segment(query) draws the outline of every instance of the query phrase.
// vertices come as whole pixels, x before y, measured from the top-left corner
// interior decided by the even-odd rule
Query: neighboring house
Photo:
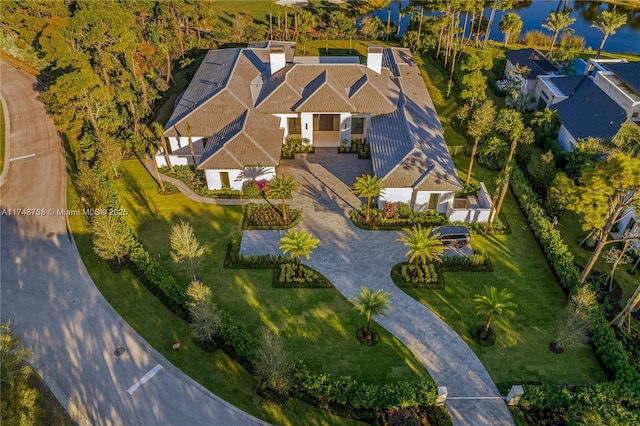
[[[537,76],[544,75],[554,74],[559,71],[558,67],[548,60],[542,53],[535,49],[531,48],[515,50],[505,52],[505,56],[507,60],[505,68],[505,77],[510,80],[516,81],[522,92],[533,91],[536,84]]]
[[[584,73],[577,75],[561,75],[558,68],[535,49],[528,48],[506,52],[507,61],[505,72],[506,77],[521,83],[523,92],[531,91],[536,99],[538,109],[549,108],[558,112],[561,124],[558,139],[565,150],[571,150],[578,140],[590,138],[611,139],[618,131],[623,123],[628,120],[640,122],[640,62],[628,62],[624,60],[599,60],[590,59],[587,64],[580,60],[579,66]],[[526,67],[526,73],[522,74],[516,70]]]
[[[354,138],[366,138],[370,145],[374,173],[385,181],[385,193],[380,202],[406,202],[416,211],[434,209],[447,214],[453,207],[455,192],[462,188],[443,136],[443,130],[419,69],[408,49],[369,46],[366,64],[360,64],[358,57],[294,57],[295,43],[258,42],[247,47],[209,51],[178,103],[164,130],[173,164],[191,164],[191,158],[188,142],[189,131],[195,147],[197,168],[204,171],[209,189],[231,188],[242,189],[244,182],[256,179],[269,179],[274,176],[283,143],[288,136],[302,137],[315,147],[339,147],[342,141]],[[481,194],[478,198],[464,203],[458,199],[456,216],[468,221],[485,221],[490,207],[490,198]],[[158,153],[155,158],[159,166],[165,165],[164,154]]]

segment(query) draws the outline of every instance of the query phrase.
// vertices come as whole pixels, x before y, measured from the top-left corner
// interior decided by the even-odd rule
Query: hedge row
[[[532,409],[555,416],[558,410],[566,410],[569,422],[572,416],[578,416],[585,412],[590,412],[606,424],[612,425],[619,424],[640,424],[640,375],[629,362],[629,358],[622,345],[616,338],[614,330],[610,327],[602,312],[598,310],[592,337],[595,352],[613,383],[603,383],[570,391],[565,387],[559,390],[549,386],[527,386],[521,407],[526,411]],[[541,205],[541,201],[519,169],[513,169],[511,177],[511,188],[533,232],[562,288],[567,294],[579,286],[579,272],[574,263],[574,258],[558,231],[547,217]],[[631,418],[636,420],[628,423]],[[609,409],[602,410],[603,406]]]
[[[435,404],[437,392],[437,386],[433,381],[423,380],[414,384],[405,381],[383,384],[362,383],[348,376],[334,378],[327,374],[318,374],[310,371],[301,360],[293,365],[293,394],[303,400],[312,401],[317,405],[324,408],[328,408],[335,412],[364,421],[374,421],[390,408],[429,407]]]

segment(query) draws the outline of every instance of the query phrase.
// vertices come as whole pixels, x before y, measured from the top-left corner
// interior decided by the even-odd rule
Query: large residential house
[[[416,211],[434,209],[444,213],[452,220],[485,221],[492,203],[483,186],[477,197],[453,199],[462,186],[444,140],[442,127],[417,65],[408,49],[369,46],[365,65],[356,57],[298,57],[294,55],[295,43],[257,42],[245,47],[209,51],[183,95],[179,99],[165,129],[170,161],[174,164],[191,164],[189,136],[193,142],[197,167],[205,172],[208,189],[241,189],[246,181],[273,178],[280,161],[281,149],[288,136],[295,136],[316,147],[335,147],[354,138],[365,138],[370,145],[374,173],[385,181],[385,191],[379,202],[406,202]],[[158,166],[166,165],[164,153],[155,155]]]
[[[571,151],[579,139],[596,138],[610,140],[619,130],[623,123],[640,125],[640,62],[629,62],[625,60],[613,60],[591,59],[580,68],[584,71],[578,75],[561,75],[556,67],[543,57],[541,53],[533,49],[523,49],[504,53],[508,62],[505,68],[505,77],[518,80],[523,88],[534,93],[538,110],[547,107],[558,112],[561,124],[558,136],[558,140],[565,150]],[[619,232],[615,235],[620,236],[624,230],[640,234],[640,225],[637,218],[637,213],[632,207],[618,224]],[[526,67],[531,72],[521,74],[514,71]],[[633,247],[638,248],[639,243],[635,242]]]

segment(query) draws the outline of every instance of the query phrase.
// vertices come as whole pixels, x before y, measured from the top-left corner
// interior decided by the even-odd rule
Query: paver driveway
[[[390,276],[391,267],[403,260],[406,249],[398,240],[400,232],[388,231],[364,231],[354,226],[348,216],[349,209],[360,207],[360,201],[350,191],[348,186],[362,173],[372,173],[370,161],[356,160],[355,154],[331,154],[327,149],[319,149],[316,154],[297,155],[295,160],[283,161],[278,173],[293,175],[302,186],[296,193],[292,205],[303,210],[303,219],[297,228],[304,229],[320,239],[320,243],[307,264],[325,275],[346,298],[358,296],[361,285],[392,292],[391,301],[394,308],[389,317],[378,318],[377,322],[404,343],[425,366],[439,386],[446,386],[449,394],[446,404],[455,425],[510,425],[514,424],[506,404],[486,370],[472,350],[448,325],[427,308],[396,287]],[[240,252],[248,254],[279,254],[278,241],[287,231],[244,231]]]

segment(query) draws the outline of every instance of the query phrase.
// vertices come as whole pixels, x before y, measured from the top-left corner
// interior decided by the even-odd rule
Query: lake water
[[[504,13],[517,13],[523,20],[522,36],[529,30],[540,30],[550,35],[551,33],[540,26],[552,10],[556,11],[560,3],[560,11],[564,6],[565,0],[533,0],[521,4],[518,8],[502,12],[497,9],[491,31],[490,38],[499,41],[503,41],[503,33],[499,31],[498,25]],[[576,34],[585,38],[585,48],[590,47],[597,50],[602,38],[602,33],[597,29],[591,27],[592,23],[602,11],[612,8],[612,6],[598,1],[581,1],[569,0],[568,6],[571,16],[577,19],[571,27]],[[611,52],[640,54],[640,10],[629,11],[626,25],[618,29],[615,35],[609,35],[604,49]],[[407,6],[410,1],[391,1],[391,21],[397,23],[398,15],[398,5]],[[386,26],[387,18],[387,8],[370,13],[379,17]],[[401,34],[405,33],[410,17],[404,16],[401,27]],[[424,15],[437,15],[439,12],[429,12],[425,9]],[[488,20],[491,9],[486,8],[484,14]],[[616,10],[621,13],[622,8],[618,6]],[[465,19],[463,14],[460,19]]]

